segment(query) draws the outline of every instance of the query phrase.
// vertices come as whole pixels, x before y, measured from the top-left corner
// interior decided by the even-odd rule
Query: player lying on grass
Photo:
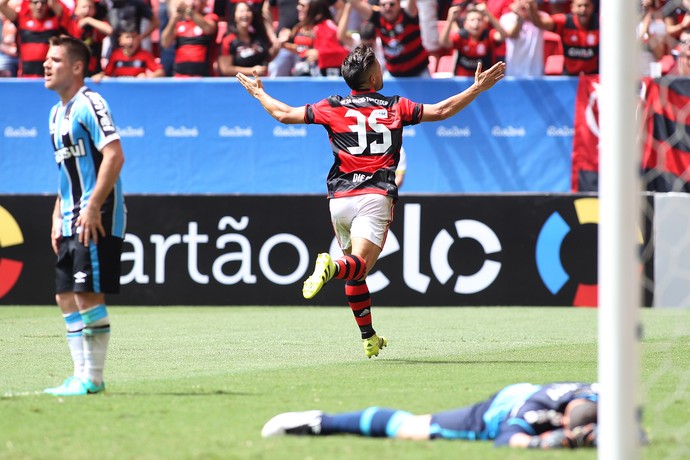
[[[446,439],[473,440],[493,440],[495,445],[526,448],[556,448],[595,447],[597,443],[597,405],[598,395],[597,384],[564,382],[541,385],[520,383],[507,386],[484,401],[465,407],[432,414],[417,415],[401,410],[372,407],[356,412],[333,414],[326,414],[318,410],[284,413],[274,417],[266,423],[262,430],[262,437],[286,435],[309,435],[320,436],[345,433],[371,437],[382,437],[413,440]]]
[[[284,124],[321,124],[328,133],[334,157],[334,163],[327,177],[328,194],[332,225],[344,256],[334,261],[327,252],[318,255],[313,274],[303,283],[303,297],[312,299],[328,281],[334,278],[345,280],[345,294],[360,331],[366,357],[377,356],[381,348],[387,346],[387,340],[377,335],[372,323],[370,291],[365,280],[381,253],[393,216],[393,207],[399,193],[395,181],[395,172],[399,162],[404,126],[446,119],[456,114],[472,102],[478,95],[494,86],[504,76],[505,64],[501,62],[484,71],[478,65],[473,84],[465,90],[435,104],[416,103],[404,97],[379,94],[384,85],[382,70],[373,50],[365,45],[359,45],[345,58],[341,70],[344,80],[353,92],[346,97],[332,96],[315,103],[299,107],[292,107],[268,95],[256,73],[253,79],[241,74],[236,75],[249,94],[256,98],[272,117]]]

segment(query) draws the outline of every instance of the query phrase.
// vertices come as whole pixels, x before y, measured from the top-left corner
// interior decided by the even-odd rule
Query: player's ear
[[[84,62],[80,60],[78,60],[74,62],[73,67],[73,72],[77,75],[83,77],[87,76],[86,75],[86,71]]]

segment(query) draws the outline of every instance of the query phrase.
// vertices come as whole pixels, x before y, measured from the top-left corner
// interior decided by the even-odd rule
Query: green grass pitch
[[[262,439],[259,430],[270,417],[284,411],[320,409],[330,412],[356,410],[375,405],[404,409],[421,414],[477,402],[507,384],[522,381],[597,380],[597,311],[593,309],[538,308],[374,308],[374,326],[391,341],[378,358],[365,359],[350,308],[240,307],[213,308],[197,307],[109,307],[113,330],[106,370],[107,394],[86,397],[58,398],[40,393],[43,388],[59,384],[69,373],[71,363],[64,337],[64,326],[56,307],[0,307],[0,459],[387,459],[596,459],[595,450],[547,452],[496,448],[487,442],[440,441],[419,442],[339,436],[319,438],[293,437]],[[645,459],[690,459],[690,310],[644,310],[641,372],[644,425],[651,441],[642,454]]]

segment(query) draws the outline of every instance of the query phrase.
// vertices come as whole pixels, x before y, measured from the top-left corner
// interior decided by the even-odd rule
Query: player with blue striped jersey
[[[50,114],[50,133],[55,152],[55,159],[59,168],[59,191],[61,202],[61,213],[63,218],[62,231],[63,236],[72,236],[81,208],[86,207],[95,189],[98,176],[98,169],[103,159],[102,148],[109,143],[120,139],[112,120],[107,102],[97,93],[84,86],[65,106],[60,102],[53,107]],[[125,224],[125,210],[121,182],[118,176],[111,192],[106,198],[101,207],[101,214],[106,232],[114,236],[124,238]]]
[[[496,446],[542,448],[591,447],[596,445],[596,430],[598,393],[597,384],[573,382],[559,382],[542,385],[523,383],[508,385],[484,401],[466,407],[424,415],[417,415],[401,410],[373,407],[350,413],[326,414],[317,410],[279,414],[267,422],[261,431],[264,437],[284,435],[327,435],[345,433],[371,437],[381,437],[416,440],[445,439],[474,440],[493,440]]]
[[[48,53],[44,63],[45,87],[56,92],[61,100],[51,109],[49,121],[50,132],[59,173],[58,194],[54,210],[51,237],[53,249],[56,255],[56,301],[62,312],[67,330],[67,340],[74,365],[74,374],[57,387],[45,389],[45,392],[59,396],[72,396],[104,392],[103,372],[110,335],[110,322],[105,301],[105,293],[119,293],[120,281],[120,261],[126,222],[125,204],[119,175],[124,162],[122,147],[107,102],[98,94],[83,85],[90,58],[88,47],[81,41],[67,36],[51,37]]]

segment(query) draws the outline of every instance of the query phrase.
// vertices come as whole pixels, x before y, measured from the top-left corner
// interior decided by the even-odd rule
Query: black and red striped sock
[[[334,276],[334,278],[349,280],[358,280],[363,278],[366,274],[366,263],[364,259],[356,255],[346,255],[334,261],[339,268]]]
[[[345,285],[345,293],[349,304],[361,333],[362,339],[366,339],[376,335],[372,325],[371,308],[371,298],[369,290],[365,280],[356,281],[352,280],[348,280]]]

